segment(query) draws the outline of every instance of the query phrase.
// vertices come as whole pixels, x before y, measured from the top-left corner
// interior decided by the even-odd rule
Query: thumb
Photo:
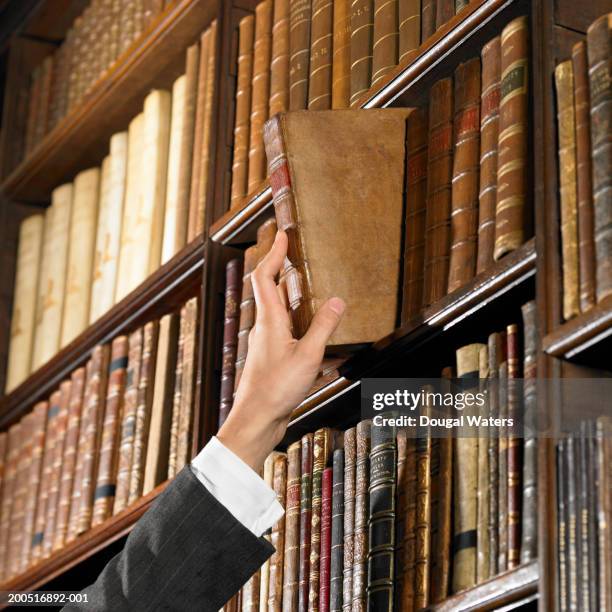
[[[338,326],[341,320],[346,307],[345,303],[342,299],[333,297],[326,301],[319,309],[314,316],[307,332],[298,343],[298,350],[316,359],[322,359],[326,344],[331,336]]]

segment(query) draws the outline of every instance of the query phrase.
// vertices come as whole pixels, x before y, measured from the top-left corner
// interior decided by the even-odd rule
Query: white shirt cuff
[[[284,509],[278,501],[275,492],[266,484],[262,478],[237,456],[223,445],[215,436],[208,443],[191,462],[191,468],[194,474],[207,489],[233,516],[256,536],[260,537],[274,525],[284,514]]]

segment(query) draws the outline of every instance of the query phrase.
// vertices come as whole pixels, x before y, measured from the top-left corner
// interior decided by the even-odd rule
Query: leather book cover
[[[455,441],[455,454],[453,459],[454,471],[454,517],[452,591],[456,592],[474,585],[476,580],[477,520],[478,447],[477,440],[460,435]],[[459,348],[456,353],[457,363],[456,369],[458,378],[466,382],[463,390],[468,393],[474,386],[472,378],[477,388],[479,365],[479,352],[484,345],[476,343]]]
[[[397,462],[396,432],[394,427],[382,427],[372,426],[371,435],[369,498],[369,517],[368,521],[369,535],[367,605],[369,610],[392,611],[394,606],[395,534],[396,512]]]
[[[333,22],[333,0],[312,0],[312,14],[309,71],[308,100],[308,110],[326,110],[331,108],[332,96],[332,66]]]
[[[406,192],[406,210],[404,252],[404,271],[402,312],[401,321],[403,325],[420,313],[423,299],[425,233],[427,182],[427,156],[428,128],[427,109],[416,109],[407,119]]]
[[[598,574],[600,591],[599,592],[599,602],[600,610],[607,610],[612,609],[612,544],[610,518],[612,514],[612,501],[606,492],[612,490],[612,478],[609,467],[612,460],[612,444],[610,440],[612,433],[612,420],[608,417],[599,417],[596,421],[595,453],[593,459],[597,478],[596,497],[596,512],[598,558],[599,570]]]
[[[124,396],[127,378],[128,354],[128,336],[119,336],[112,341],[108,378],[108,386],[105,401],[104,420],[103,420],[99,460],[94,495],[92,517],[92,527],[96,526],[111,516],[115,495],[121,418],[123,413]]]
[[[321,502],[320,541],[320,567],[319,571],[320,575],[319,583],[318,608],[321,612],[329,612],[330,608],[330,576],[331,554],[332,489],[333,471],[332,467],[326,467],[322,473]]]
[[[314,435],[310,433],[303,436],[301,442],[301,477],[300,500],[300,537],[299,560],[298,607],[298,612],[308,612],[308,604],[310,567],[311,520],[312,516],[312,495],[313,449]]]
[[[450,242],[450,225],[452,193],[453,143],[453,83],[450,77],[437,82],[432,86],[429,97],[429,128],[426,217],[424,287],[423,305],[427,306],[442,298],[447,291]]]
[[[332,494],[331,505],[331,545],[329,601],[329,612],[342,612],[343,606],[343,567],[344,561],[343,557],[344,547],[344,475],[345,453],[343,448],[337,448],[333,454]]]
[[[598,302],[612,293],[612,212],[609,204],[612,176],[610,171],[612,152],[612,144],[609,137],[609,127],[612,122],[612,88],[609,62],[612,46],[612,38],[610,34],[612,27],[612,12],[600,17],[589,26],[587,33],[587,46],[589,67],[591,134],[591,148],[594,218],[595,248],[597,267],[596,285]]]
[[[270,537],[270,542],[275,547],[275,552],[270,559],[269,581],[267,601],[265,605],[268,612],[280,612],[283,604],[283,575],[286,529],[286,514],[273,525]],[[273,480],[272,484],[278,500],[283,508],[288,507],[287,501],[288,481],[288,457],[284,454],[280,453],[275,456],[273,464]]]
[[[350,66],[351,60],[350,56],[351,50],[350,42],[351,36],[351,0],[333,0],[333,33],[332,84],[332,109],[339,109],[348,108],[350,101]]]
[[[374,21],[373,44],[372,72],[371,85],[376,86],[386,74],[393,70],[398,63],[399,29],[399,23],[398,0],[374,0]]]
[[[455,104],[454,127],[454,145],[451,212],[451,241],[449,265],[448,293],[466,284],[475,275],[477,253],[479,170],[481,69],[480,58],[475,57],[458,66],[454,75],[454,98]]]
[[[220,399],[218,424],[220,428],[228,415],[233,403],[234,380],[237,351],[238,332],[240,309],[240,296],[242,273],[242,261],[237,258],[229,261],[226,266],[226,275],[222,359],[222,365],[220,389]]]
[[[503,30],[501,36],[501,53],[500,116],[499,120],[496,224],[494,257],[497,261],[505,254],[519,248],[525,241],[528,216],[527,203],[527,168],[528,118],[529,47],[528,42],[528,22],[526,17],[519,17],[510,22]]]
[[[556,477],[557,492],[556,501],[557,505],[556,509],[557,519],[556,529],[557,545],[558,573],[558,585],[557,587],[560,605],[560,609],[568,610],[569,594],[569,579],[567,517],[567,481],[566,440],[562,438],[557,442],[556,449]]]
[[[587,436],[587,425],[586,421],[581,421],[576,436],[577,458],[576,470],[577,476],[577,518],[578,522],[577,526],[578,548],[579,553],[578,566],[578,578],[580,582],[580,591],[579,610],[592,610],[597,608],[591,606],[590,595],[597,593],[597,577],[591,572],[595,569],[590,564],[590,541],[589,532],[593,527],[590,516],[589,465],[589,452]]]
[[[186,330],[184,324],[182,324],[184,307],[177,316],[178,320],[178,336],[176,365],[174,377],[174,384],[172,392],[172,403],[170,425],[169,444],[168,465],[167,478],[171,480],[177,473],[178,434],[181,410],[182,394],[183,360],[184,352],[185,334]]]
[[[487,580],[490,576],[490,568],[489,513],[490,509],[489,492],[489,454],[488,441],[489,435],[495,435],[495,431],[485,426],[479,427],[478,448],[477,502],[477,539],[476,562],[476,583],[478,584]],[[482,347],[479,352],[479,391],[488,397],[489,362],[488,345]],[[485,404],[479,409],[479,413],[485,418],[490,416],[488,412],[489,405]]]
[[[287,231],[289,244],[288,258],[292,266],[287,282],[293,327],[298,338],[304,334],[318,306],[334,294],[347,302],[347,314],[330,340],[330,345],[345,345],[373,341],[391,332],[396,326],[398,315],[398,288],[403,208],[403,183],[405,168],[405,141],[406,119],[413,109],[353,110],[295,112],[277,115],[267,122],[264,131],[276,217],[279,229]],[[335,134],[334,149],[320,146],[330,132]],[[376,210],[377,225],[357,222],[370,216]],[[352,243],[351,257],[346,257],[345,243]],[[341,242],[331,239],[341,229],[343,237]],[[339,266],[327,266],[330,260],[341,262]],[[368,256],[374,249],[378,253],[375,260]],[[340,190],[337,178],[340,174],[344,177]],[[356,156],[364,161],[359,164],[353,163]],[[318,182],[311,181],[311,176],[319,176]],[[369,314],[377,311],[374,321]]]
[[[568,590],[569,594],[568,609],[578,610],[581,603],[580,592],[580,584],[578,579],[579,563],[579,518],[578,514],[577,467],[578,454],[574,435],[569,435],[566,440],[567,509],[567,548],[568,570]]]
[[[290,110],[301,110],[307,108],[311,30],[312,11],[311,0],[295,0],[290,3],[290,30],[289,37],[290,45],[289,82]]]
[[[354,557],[355,500],[356,452],[356,428],[352,427],[344,432],[344,508],[343,531],[343,541],[344,545],[343,556],[342,608],[344,612],[349,612],[352,608],[352,577]]]
[[[252,93],[250,119],[250,138],[249,143],[248,166],[247,193],[252,192],[255,188],[266,176],[266,161],[262,135],[264,122],[268,119],[268,111],[270,90],[270,69],[272,34],[272,0],[264,0],[255,7],[255,31],[253,57]]]
[[[398,23],[399,37],[398,63],[402,64],[410,52],[414,51],[419,47],[421,40],[421,0],[403,0],[398,3]]]
[[[10,520],[16,485],[16,476],[18,467],[19,453],[21,446],[21,423],[19,422],[8,428],[8,436],[6,456],[6,465],[5,472],[2,484],[2,511],[0,521],[0,550],[2,550],[2,554],[0,554],[0,580],[4,580],[7,575],[7,567],[9,563],[7,552],[8,548],[11,528],[11,524]]]
[[[523,451],[522,515],[521,538],[521,563],[527,563],[538,556],[537,528],[537,485],[538,481],[537,456],[537,439],[535,434],[537,423],[537,354],[539,342],[536,307],[535,301],[529,301],[521,307],[524,333],[523,370],[524,383],[523,392],[523,400],[524,422],[526,429]]]
[[[468,5],[471,0],[455,0],[455,14],[459,13],[460,11]]]
[[[274,3],[272,33],[272,45],[270,69],[270,94],[268,115],[272,116],[279,112],[286,112],[289,108],[289,53],[290,49],[289,22],[290,0],[276,0]]]
[[[421,0],[421,42],[425,42],[436,30],[436,21],[437,0]]]
[[[350,90],[350,107],[356,107],[359,100],[371,86],[373,50],[374,18],[374,0],[351,0],[351,38],[350,45],[351,49]]]
[[[586,312],[596,303],[595,264],[594,220],[592,179],[590,117],[590,98],[587,50],[585,41],[580,41],[572,47],[572,61],[574,80],[575,130],[576,152],[576,194],[577,200],[578,230],[579,299],[581,312]]]
[[[0,432],[0,483],[2,486],[1,490],[3,491],[6,486],[6,475],[7,461],[8,431]],[[0,576],[4,570],[4,554],[1,554],[0,557]],[[0,499],[0,537],[2,533],[2,522],[1,517],[3,501],[1,496]],[[0,539],[0,544],[4,544],[4,540]],[[4,553],[4,547],[2,552]]]
[[[29,92],[28,108],[25,137],[25,155],[29,155],[36,145],[36,125],[37,113],[40,97],[40,92],[42,81],[41,77],[42,67],[41,65],[34,67],[31,76],[31,84]]]
[[[298,600],[299,568],[300,550],[300,499],[301,477],[301,441],[296,441],[287,448],[287,481],[285,515],[285,531],[283,565],[282,610],[297,610]]]
[[[267,609],[268,601],[269,586],[270,566],[271,560],[270,558],[261,565],[259,572],[259,595],[258,599],[261,610]],[[272,451],[267,457],[264,462],[263,471],[263,482],[272,490],[274,475],[274,462],[278,451]],[[267,542],[271,542],[271,528],[269,528],[262,536]]]
[[[431,487],[432,463],[432,440],[429,428],[425,427],[419,431],[419,436],[416,440],[416,489],[415,522],[414,526],[415,536],[414,593],[414,605],[417,610],[429,606],[430,579],[431,547],[431,503],[432,492]],[[430,388],[424,388],[428,393],[434,390]],[[439,445],[437,445],[437,454],[439,459]]]
[[[508,570],[508,445],[508,436],[499,432],[499,439],[498,468],[498,571],[501,572]],[[508,362],[505,360],[500,364],[498,373],[499,385],[499,399],[498,410],[500,418],[507,418],[508,414]]]
[[[566,321],[579,313],[579,284],[577,199],[576,182],[576,152],[573,69],[571,59],[556,66],[555,77],[557,100],[558,151],[559,169],[560,202],[562,257],[563,283],[563,315]]]
[[[117,514],[127,506],[128,502],[136,415],[138,400],[138,387],[142,363],[143,343],[144,345],[143,329],[139,328],[129,335],[128,346],[128,355],[127,376],[120,430],[119,456],[118,461],[115,495],[112,514]]]
[[[454,16],[455,12],[455,0],[436,0],[436,30],[440,28],[450,20]]]
[[[356,612],[362,612],[366,610],[367,601],[369,537],[368,523],[369,513],[369,489],[370,463],[369,459],[371,444],[371,422],[367,420],[359,423],[356,427],[355,493],[353,565],[352,578],[352,610]]]
[[[253,59],[254,15],[248,15],[239,22],[239,45],[237,65],[237,75],[235,101],[235,110],[233,152],[231,195],[230,209],[236,207],[247,194],[248,164],[248,158],[250,131],[251,93],[251,84],[253,73]]]
[[[480,163],[478,209],[478,240],[476,273],[478,274],[489,268],[494,262],[493,256],[495,236],[498,152],[499,113],[501,66],[501,39],[498,35],[484,45],[481,52],[482,74],[481,108],[480,117]]]
[[[245,584],[242,588],[241,593],[241,612],[258,612],[260,604],[259,598],[260,582],[261,578],[259,569]]]

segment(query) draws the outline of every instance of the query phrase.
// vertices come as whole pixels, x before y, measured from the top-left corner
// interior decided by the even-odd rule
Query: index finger
[[[285,308],[282,303],[278,293],[275,278],[282,268],[287,252],[287,237],[284,231],[278,231],[271,249],[257,266],[251,275],[253,289],[258,315],[260,314],[264,316],[285,313]]]

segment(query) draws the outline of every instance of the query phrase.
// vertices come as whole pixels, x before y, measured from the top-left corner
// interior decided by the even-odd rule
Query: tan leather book
[[[186,326],[183,322],[182,309],[179,318],[179,327],[176,365],[172,395],[172,409],[170,429],[167,478],[170,479],[174,477],[178,471],[177,469],[178,437],[179,425],[181,412],[182,396],[183,360],[186,330]]]
[[[63,311],[60,347],[66,346],[88,326],[92,275],[96,236],[96,226],[98,218],[98,208],[100,168],[91,168],[78,174],[74,181],[73,203],[71,216],[65,294]]]
[[[343,611],[347,612],[352,609],[352,594],[354,553],[355,505],[356,448],[356,428],[352,427],[344,432],[344,450],[345,454],[344,477],[344,528],[343,538],[344,542],[343,575],[342,593],[343,597]]]
[[[528,22],[526,17],[519,17],[510,22],[503,30],[501,36],[501,88],[498,151],[496,226],[494,256],[497,261],[505,254],[519,247],[525,241],[528,212],[526,208],[527,183],[528,101],[528,73],[529,67]]]
[[[159,320],[159,336],[157,350],[150,425],[149,432],[142,494],[145,495],[166,479],[167,475],[171,419],[172,419],[172,405],[177,356],[179,323],[178,317],[175,313],[166,315]]]
[[[453,85],[451,77],[436,82],[430,91],[429,104],[429,129],[425,250],[425,260],[423,306],[430,305],[443,297],[447,291],[450,242],[450,222],[452,195],[453,139]]]
[[[560,203],[563,282],[563,315],[566,321],[579,313],[579,302],[578,225],[578,218],[576,180],[576,150],[573,66],[570,59],[555,67],[555,80],[557,96],[557,118],[559,145],[558,155],[559,160]]]
[[[147,447],[149,432],[155,376],[159,327],[159,321],[152,321],[144,325],[143,338],[143,344],[140,373],[139,377],[134,439],[130,472],[130,478],[128,504],[133,504],[142,494]]]
[[[235,112],[231,194],[230,208],[236,207],[247,194],[248,166],[248,156],[250,133],[250,118],[252,91],[254,23],[254,15],[248,15],[239,22],[239,43],[236,90],[235,99]]]
[[[498,450],[498,518],[497,522],[498,542],[498,571],[502,572],[508,570],[508,436],[500,431]],[[500,363],[498,372],[499,384],[499,391],[498,409],[500,418],[507,418],[508,414],[508,363],[504,355],[504,360]],[[504,342],[504,349],[508,345]]]
[[[308,110],[326,110],[332,107],[332,80],[333,26],[333,0],[312,0],[312,14],[309,71]]]
[[[31,370],[34,329],[36,318],[36,306],[38,282],[40,269],[45,217],[41,213],[26,218],[20,225],[14,291],[13,306],[11,318],[10,343],[7,368],[5,392],[8,393],[26,379]]]
[[[421,41],[424,42],[436,31],[436,16],[437,0],[421,0]]]
[[[476,561],[476,582],[481,583],[488,579],[490,575],[489,514],[490,509],[489,490],[489,470],[488,435],[496,435],[486,427],[480,427],[482,435],[478,439],[478,472],[477,495],[477,538]],[[488,346],[483,346],[479,352],[479,383],[481,392],[486,393],[489,376],[489,361]],[[489,407],[482,407],[479,412],[484,416],[489,416],[484,411]]]
[[[8,548],[11,524],[10,520],[16,482],[16,476],[18,467],[19,453],[21,445],[21,423],[17,422],[8,429],[8,437],[5,464],[6,465],[2,485],[2,493],[0,525],[0,580],[4,581],[7,576],[7,567],[9,563],[8,556]]]
[[[65,184],[52,191],[52,204],[45,214],[45,233],[42,252],[41,266],[38,289],[35,336],[32,360],[32,372],[51,358],[59,350],[66,279],[68,248],[73,190],[72,184]]]
[[[119,252],[114,302],[118,302],[122,299],[136,286],[138,277],[143,275],[131,269],[137,263],[134,259],[134,252],[137,246],[134,230],[138,221],[139,210],[141,205],[143,181],[142,180],[144,135],[144,114],[140,113],[130,123],[128,131],[128,137],[126,175],[126,182],[121,229],[121,238]]]
[[[269,116],[289,110],[289,12],[290,0],[275,0],[274,7],[272,33],[272,44],[270,70],[270,85]]]
[[[448,293],[462,286],[475,275],[477,252],[479,172],[480,136],[480,113],[481,73],[480,58],[476,57],[458,66],[454,76],[454,102],[455,106],[453,168],[451,212],[451,243],[449,264]]]
[[[269,588],[270,564],[270,558],[260,567],[259,596],[259,609],[262,612],[267,609]],[[267,486],[272,488],[274,473],[274,462],[276,458],[277,452],[273,451],[265,460],[263,470],[263,479]],[[271,530],[261,536],[269,543],[271,540]]]
[[[398,64],[404,62],[410,53],[418,48],[421,41],[421,0],[402,0],[398,3],[399,21],[398,27],[399,35]]]
[[[333,0],[333,33],[332,84],[332,109],[348,108],[350,101],[350,63],[351,11],[351,0]]]
[[[374,0],[351,0],[351,67],[350,82],[351,86],[350,95],[350,107],[356,107],[359,100],[371,86],[372,68],[374,21]]]
[[[96,526],[111,516],[116,484],[120,429],[127,376],[128,354],[128,336],[119,336],[112,341],[108,378],[108,386],[105,399],[105,405],[100,446],[100,451],[94,493],[92,517],[92,527]]]
[[[454,16],[455,12],[455,0],[436,0],[436,30],[440,28],[450,20]]]
[[[574,77],[574,91],[575,113],[577,201],[578,219],[578,242],[579,284],[580,310],[585,313],[595,304],[596,298],[594,224],[594,215],[592,185],[591,143],[590,124],[590,94],[588,76],[588,62],[586,45],[584,41],[580,41],[572,47],[572,61]]]
[[[300,499],[301,477],[301,441],[297,440],[287,448],[287,477],[285,515],[285,532],[282,575],[282,610],[288,610],[297,609],[298,601],[300,530]]]
[[[432,438],[429,428],[425,427],[419,432],[419,436],[416,441],[416,502],[415,525],[415,539],[416,549],[414,573],[414,605],[417,610],[427,607],[429,602],[430,580],[431,545],[432,480]],[[433,392],[432,387],[424,387],[425,392]],[[437,462],[439,465],[439,443],[437,449]]]
[[[371,83],[374,88],[398,63],[399,41],[399,0],[374,0],[374,22],[373,45],[372,74]]]
[[[495,220],[497,185],[498,144],[501,60],[501,40],[499,36],[494,38],[483,46],[481,54],[482,66],[482,80],[480,130],[480,159],[478,241],[476,274],[481,273],[494,263],[493,255],[495,235]]]
[[[311,0],[295,0],[290,3],[290,32],[289,36],[290,46],[290,110],[301,110],[307,108],[308,94],[308,85],[310,50],[312,11]]]
[[[331,346],[373,341],[391,332],[396,326],[399,306],[397,302],[403,207],[403,181],[405,169],[405,122],[412,109],[391,110],[353,110],[297,112],[275,116],[266,124],[265,137],[278,228],[287,231],[289,240],[288,257],[292,266],[287,279],[294,332],[298,338],[304,334],[316,310],[328,297],[339,296],[348,304],[346,314],[330,341]],[[359,223],[356,219],[369,217],[376,210],[377,224]],[[333,149],[321,145],[331,132],[336,135]],[[339,241],[330,238],[335,229],[341,228],[343,240]],[[346,257],[345,244],[352,244],[351,257]],[[332,260],[343,263],[333,267],[323,264]],[[339,175],[345,178],[340,186],[336,180]],[[374,251],[378,254],[374,260],[368,254]],[[364,161],[354,164],[355,155]],[[374,310],[378,313],[374,320],[370,315]],[[315,183],[312,176],[320,177]]]
[[[269,583],[267,603],[263,608],[269,612],[278,612],[282,611],[283,595],[283,575],[286,527],[286,518],[282,517],[273,525],[270,540],[276,551],[270,559]],[[272,487],[276,494],[278,500],[282,507],[286,507],[287,483],[287,455],[280,453],[274,458]]]

